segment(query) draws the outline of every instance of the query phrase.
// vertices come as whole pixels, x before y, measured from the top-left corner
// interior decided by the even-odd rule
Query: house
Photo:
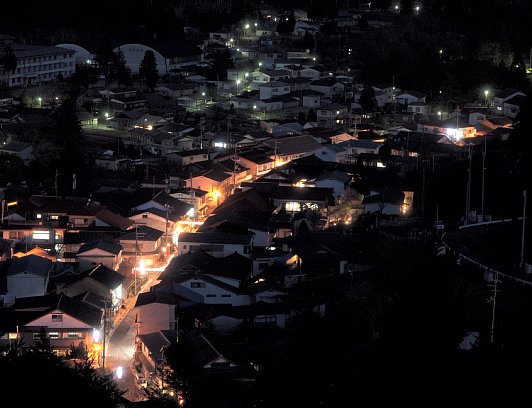
[[[341,235],[337,233],[325,232],[304,232],[297,235],[280,239],[278,240],[278,244],[290,251],[291,257],[286,261],[286,265],[310,279],[327,274],[333,274],[338,275],[343,274],[349,271],[349,264],[359,255],[352,249],[360,243],[360,238],[354,235]]]
[[[11,142],[4,145],[0,148],[0,154],[5,154],[14,155],[18,157],[23,161],[25,165],[29,165],[29,164],[34,158],[34,149],[33,145],[29,143],[19,142]]]
[[[428,106],[425,102],[413,102],[408,104],[407,108],[407,112],[410,112],[414,114],[423,115],[427,115],[429,112],[430,108],[429,104]]]
[[[178,254],[182,255],[187,252],[192,252],[200,250],[207,252],[216,257],[224,257],[232,254],[236,252],[244,257],[249,258],[254,239],[252,233],[239,233],[237,234],[227,233],[220,230],[210,230],[203,232],[189,233],[185,232],[180,234],[178,245]]]
[[[101,168],[112,171],[127,170],[131,164],[131,159],[123,157],[111,156],[107,155],[103,155],[99,157],[95,157],[94,162],[95,165]]]
[[[211,169],[199,175],[193,176],[187,179],[186,180],[186,188],[193,188],[202,190],[208,192],[206,199],[209,213],[229,196],[231,192],[232,182],[232,176],[218,169]]]
[[[331,98],[336,95],[343,95],[346,89],[346,85],[339,81],[333,77],[321,79],[313,81],[310,86],[310,89],[314,91],[320,92],[326,97]]]
[[[214,211],[197,230],[199,232],[205,232],[215,229],[220,228],[228,230],[249,232],[254,234],[253,247],[266,247],[270,245],[271,241],[272,229],[270,223],[271,216],[275,208],[267,198],[260,195],[251,189],[233,194],[219,206]]]
[[[154,196],[150,199],[134,206],[131,208],[131,212],[147,210],[153,208],[166,212],[166,211],[173,212],[175,216],[181,217],[185,216],[191,209],[191,205],[176,198],[168,194],[163,191],[160,191]]]
[[[354,140],[357,138],[356,137],[348,133],[342,132],[344,133],[334,133],[330,136],[328,137],[328,141],[332,144],[337,144],[346,141],[350,140]]]
[[[260,96],[260,100],[270,99],[277,96],[289,94],[290,92],[290,86],[286,83],[279,81],[271,81],[259,86]]]
[[[400,215],[402,212],[402,207],[405,200],[405,194],[403,191],[384,188],[382,191],[370,191],[370,194],[365,196],[362,202],[365,214],[376,214],[374,213],[385,215]]]
[[[122,245],[103,239],[95,241],[81,245],[76,255],[77,262],[79,262],[81,271],[82,270],[88,269],[97,265],[101,264],[111,269],[117,271],[122,261]]]
[[[193,208],[193,215],[194,219],[198,218],[202,218],[206,215],[205,213],[207,205],[207,200],[208,192],[199,189],[191,188],[193,189],[179,189],[171,193],[169,195],[192,206]]]
[[[108,89],[100,91],[101,97],[93,100],[94,106],[96,110],[103,111],[114,114],[121,112],[137,110],[144,110],[146,107],[146,98],[135,89],[129,88],[131,89]]]
[[[392,84],[388,84],[384,83],[385,84],[379,84],[373,85],[374,92],[376,101],[378,106],[382,108],[383,107],[388,104],[392,104],[397,102],[396,95],[401,91]],[[355,100],[358,102],[362,89],[359,91],[355,92]]]
[[[303,89],[292,92],[292,96],[300,98],[300,105],[304,107],[315,109],[315,110],[321,106],[324,94],[321,92],[309,89]]]
[[[6,291],[3,297],[4,304],[11,305],[16,299],[20,298],[36,296],[42,296],[48,293],[48,284],[53,264],[51,260],[37,256],[33,254],[19,258],[13,258],[7,269],[6,284]]]
[[[328,162],[339,162],[339,157],[344,151],[344,149],[334,144],[325,144],[320,147],[312,151],[312,154],[321,160]]]
[[[269,70],[265,69],[267,70],[263,70],[252,72],[251,75],[253,82],[259,83],[276,82],[281,82],[285,79],[292,77],[290,71],[284,69],[274,70]]]
[[[337,146],[343,150],[337,157],[339,163],[352,163],[356,162],[357,156],[364,153],[378,154],[380,147],[384,144],[381,142],[376,142],[372,140],[364,139],[358,139],[354,140],[348,140],[337,144]]]
[[[134,211],[131,214],[128,218],[133,221],[137,225],[145,225],[151,228],[161,231],[165,236],[168,235],[169,241],[174,242],[175,239],[173,235],[177,228],[179,221],[184,220],[193,208],[191,205],[189,211],[185,214],[178,214],[168,208],[165,211],[155,207]]]
[[[198,330],[192,330],[184,334],[183,341],[191,346],[191,358],[197,365],[203,375],[224,374],[229,374],[236,371],[239,367],[233,361],[226,357]],[[221,377],[217,377],[219,382]]]
[[[315,66],[308,67],[300,70],[300,76],[303,77],[310,78],[314,81],[325,78],[333,77],[333,72],[332,68],[326,66],[320,65],[313,65]]]
[[[294,136],[267,139],[263,144],[269,148],[272,152],[271,156],[275,161],[275,168],[296,159],[306,156],[311,155],[313,151],[322,146],[316,139],[308,135],[296,135]]]
[[[352,177],[350,174],[337,170],[332,171],[324,173],[315,179],[314,184],[315,182],[316,187],[325,188],[332,188],[337,199],[343,195],[348,187]]]
[[[144,109],[139,109],[135,110],[121,112],[117,112],[111,117],[106,120],[105,124],[109,127],[114,129],[123,130],[127,130],[133,127],[133,123],[140,117],[144,114]]]
[[[493,100],[493,110],[497,114],[502,114],[506,115],[505,110],[505,103],[513,98],[518,96],[523,97],[527,96],[522,92],[515,89],[507,88],[509,89],[500,90],[495,92]],[[511,105],[515,105],[516,100],[515,99]],[[510,106],[510,113],[512,113],[511,110],[512,108]]]
[[[169,84],[162,84],[154,88],[155,92],[159,94],[172,99],[172,100],[176,100],[180,97],[193,95],[194,90],[195,86],[189,82],[184,81],[179,83]]]
[[[426,103],[426,95],[420,92],[414,91],[405,91],[398,93],[395,97],[395,103],[408,107],[410,104],[417,103]]]
[[[101,359],[103,324],[103,310],[87,302],[61,294],[48,294],[50,295],[28,297],[21,299],[17,299],[12,308],[15,313],[27,316],[24,322],[19,327],[18,337],[23,340],[23,348],[29,348],[35,345],[43,329],[50,340],[50,346],[57,355],[66,356],[73,348],[82,350],[87,352],[89,356],[95,358],[95,362],[100,363]]]
[[[176,392],[173,390],[168,391],[169,383],[165,380],[171,371],[171,368],[167,360],[166,354],[166,350],[177,343],[178,338],[176,330],[161,330],[156,332],[141,334],[137,335],[135,339],[135,347],[134,364],[137,371],[146,381],[145,385],[153,386],[166,392]]]
[[[207,149],[191,149],[182,151],[169,153],[165,155],[169,160],[176,163],[181,166],[186,166],[190,164],[204,162],[209,160],[209,154]]]
[[[125,286],[126,277],[120,273],[101,264],[97,265],[81,272],[68,274],[65,270],[56,274],[54,281],[56,284],[56,292],[65,294],[70,297],[76,297],[82,294],[89,292],[98,296],[102,299],[102,302],[109,302],[105,306],[109,308],[114,307],[114,313],[125,297]],[[63,279],[63,274],[66,275]]]
[[[446,120],[438,122],[430,122],[418,123],[416,131],[424,133],[445,135],[449,139],[453,141],[457,141],[462,139],[475,137],[476,133],[476,128],[472,125],[466,122],[459,117],[455,118],[450,118]]]
[[[174,294],[155,290],[151,290],[147,292],[139,293],[135,304],[136,314],[136,322],[138,326],[138,334],[142,335],[159,331],[170,330],[177,330],[178,326],[178,321],[177,308],[180,302],[180,297]]]
[[[120,244],[123,248],[123,258],[125,262],[135,267],[143,264],[144,267],[151,267],[158,263],[166,255],[162,250],[166,251],[166,244],[168,243],[163,240],[164,232],[145,225],[141,225],[130,231],[123,234],[119,239]]]
[[[326,218],[327,211],[329,206],[334,205],[334,197],[332,188],[323,188],[302,186],[300,187],[281,185],[275,182],[264,182],[242,183],[243,191],[254,189],[260,194],[262,194],[270,198],[272,203],[275,208],[274,213],[277,214],[282,212],[292,216],[307,208],[320,213],[321,217]]]
[[[521,106],[526,98],[526,96],[522,95],[516,95],[504,101],[503,108],[503,114],[510,118],[515,119],[519,113]]]
[[[329,103],[331,104],[324,105],[317,109],[317,122],[318,126],[323,127],[332,127],[336,126],[345,125],[348,111],[348,107],[344,105],[336,103]]]

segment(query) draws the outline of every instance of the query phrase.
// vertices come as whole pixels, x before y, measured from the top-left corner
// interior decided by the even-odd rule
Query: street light
[[[488,98],[489,90],[485,89],[487,90],[484,90],[485,100],[485,104],[487,108],[488,105]]]
[[[238,96],[239,90],[239,84],[241,83],[240,79],[237,79],[236,82],[237,87],[236,88],[236,92]]]
[[[206,105],[206,96],[205,98],[206,94],[205,92],[202,92],[202,95],[204,99],[204,105]]]
[[[37,99],[39,103],[39,108],[42,108],[42,99],[43,98],[39,97]]]
[[[442,112],[440,111],[436,112],[438,113],[439,120],[441,120],[441,118]]]

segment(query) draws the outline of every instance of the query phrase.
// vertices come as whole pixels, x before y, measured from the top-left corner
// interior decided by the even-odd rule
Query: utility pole
[[[200,149],[204,148],[203,147],[203,132],[204,118],[203,115],[200,119]]]
[[[55,187],[55,195],[57,199],[58,193],[58,178],[59,172],[58,174],[58,169],[56,169],[55,176],[55,183],[54,181]]]
[[[237,145],[235,142],[234,146],[234,150],[233,161],[234,162],[233,169],[233,185],[232,194],[234,194],[236,189],[236,180],[237,162]]]
[[[482,193],[481,200],[481,210],[482,222],[484,222],[485,221],[484,216],[484,210],[485,188],[485,169],[486,171],[485,162],[487,150],[487,137],[488,136],[484,135],[484,140],[482,156],[482,182],[481,195]]]
[[[274,138],[274,162],[273,166],[274,170],[276,168],[277,160],[277,152],[278,142],[277,138]]]
[[[165,232],[165,240],[166,248],[168,248],[168,227],[169,209],[169,205],[167,204],[165,204],[166,213]]]
[[[106,294],[104,302],[104,312],[103,333],[103,338],[102,359],[102,368],[105,368],[106,348],[106,331],[107,327],[106,326],[108,311],[108,305],[107,307],[108,301],[108,294]]]
[[[496,300],[496,295],[498,291],[497,289],[498,277],[498,272],[494,272],[493,289],[493,299],[492,310],[491,331],[491,343],[495,342],[494,341],[494,328],[495,320]]]
[[[471,177],[471,165],[472,161],[471,144],[468,144],[469,168],[468,166],[468,177],[466,193],[466,211],[465,216],[464,225],[468,225],[469,221],[470,205],[470,199]]]
[[[523,190],[523,214],[522,231],[521,248],[520,265],[520,269],[522,270],[524,266],[524,248],[525,236],[526,216],[526,202],[527,194],[526,190]]]
[[[135,225],[135,254],[134,261],[135,259],[134,266],[134,294],[136,297],[137,291],[137,268],[138,248],[138,225]]]

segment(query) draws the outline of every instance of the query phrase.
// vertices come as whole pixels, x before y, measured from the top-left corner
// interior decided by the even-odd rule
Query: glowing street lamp
[[[240,79],[237,79],[236,82],[237,88],[236,86],[237,95],[239,92],[239,84],[241,83]]]
[[[204,92],[202,92],[202,96],[204,100],[204,105],[206,105],[206,93]]]
[[[42,108],[42,98],[40,97],[38,97],[37,100],[39,103],[39,108]]]
[[[485,104],[487,108],[488,105],[488,98],[489,90],[485,89],[487,90],[484,90],[485,100]]]

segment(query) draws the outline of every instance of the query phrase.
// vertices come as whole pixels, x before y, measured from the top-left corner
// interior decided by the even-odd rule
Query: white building
[[[75,50],[52,46],[30,45],[17,44],[3,36],[0,40],[0,54],[3,54],[6,47],[10,47],[15,55],[17,63],[14,71],[6,73],[4,66],[0,63],[0,80],[6,81],[8,87],[24,87],[30,85],[40,84],[56,80],[60,77],[66,78],[72,75],[75,70]]]

